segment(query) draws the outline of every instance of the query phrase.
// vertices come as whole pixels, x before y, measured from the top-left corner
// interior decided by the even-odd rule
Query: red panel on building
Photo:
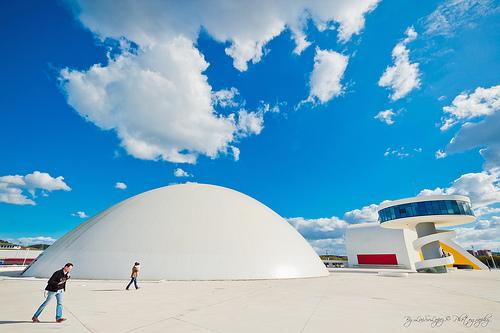
[[[358,264],[362,264],[383,265],[397,265],[397,259],[396,254],[358,254],[357,256],[358,260]]]
[[[0,259],[0,264],[9,265],[16,265],[29,264],[35,259],[32,258],[2,258],[4,259]]]

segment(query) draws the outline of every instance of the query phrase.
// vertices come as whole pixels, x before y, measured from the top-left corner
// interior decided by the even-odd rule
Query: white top
[[[439,200],[451,200],[464,201],[470,203],[470,199],[468,197],[460,195],[431,195],[427,196],[419,196],[391,201],[387,201],[383,202],[379,205],[378,210],[398,205],[416,202],[434,201]]]
[[[475,216],[469,215],[463,215],[447,214],[443,215],[421,215],[417,216],[403,217],[379,223],[383,228],[395,228],[393,229],[405,228],[414,229],[417,224],[427,222],[431,222],[442,227],[452,226],[470,223],[475,220]],[[447,200],[464,201],[470,204],[470,200],[468,197],[460,195],[431,195],[427,196],[420,196],[391,201],[387,201],[380,204],[378,210],[379,211],[386,208],[409,203],[430,201]]]

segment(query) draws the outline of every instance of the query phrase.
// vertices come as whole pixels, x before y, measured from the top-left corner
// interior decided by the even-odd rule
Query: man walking
[[[56,312],[56,322],[60,323],[66,320],[66,319],[62,317],[62,308],[63,310],[62,302],[63,294],[65,291],[66,281],[70,278],[69,274],[74,264],[71,263],[67,263],[63,268],[53,273],[53,274],[49,280],[45,289],[47,291],[47,295],[45,300],[40,306],[32,318],[33,323],[38,323],[40,322],[38,318],[41,313],[49,302],[55,296],[57,301]]]
[[[135,288],[139,290],[139,286],[137,284],[137,280],[138,274],[140,270],[140,264],[139,262],[135,262],[134,266],[132,268],[131,276],[131,280],[127,286],[126,289],[127,291],[133,282],[135,287]]]

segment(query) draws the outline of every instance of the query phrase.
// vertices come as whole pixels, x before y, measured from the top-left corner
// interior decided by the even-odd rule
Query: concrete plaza
[[[69,280],[64,300],[64,316],[69,320],[60,324],[54,323],[55,299],[40,317],[42,323],[36,324],[31,323],[31,316],[43,299],[43,291],[47,279],[21,278],[13,277],[15,272],[3,272],[0,276],[0,332],[16,333],[43,332],[121,332],[218,332],[222,333],[249,332],[274,332],[500,332],[500,271],[456,271],[446,274],[410,274],[406,277],[379,276],[375,270],[333,269],[329,276],[321,278],[278,280],[222,281],[141,281],[139,290],[124,290],[127,281],[79,280]]]

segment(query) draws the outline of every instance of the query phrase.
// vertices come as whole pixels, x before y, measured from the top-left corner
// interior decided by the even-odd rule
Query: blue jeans
[[[132,277],[130,282],[129,283],[126,288],[128,290],[132,283],[134,283],[135,288],[137,289],[139,288],[137,284],[137,278],[133,277]]]
[[[51,299],[55,296],[57,301],[56,312],[56,319],[60,319],[62,316],[62,310],[63,308],[62,301],[64,290],[62,289],[56,292],[50,291],[49,290],[45,300],[40,306],[36,312],[35,311],[34,317],[38,318],[41,313],[44,309],[46,305],[50,302]]]

